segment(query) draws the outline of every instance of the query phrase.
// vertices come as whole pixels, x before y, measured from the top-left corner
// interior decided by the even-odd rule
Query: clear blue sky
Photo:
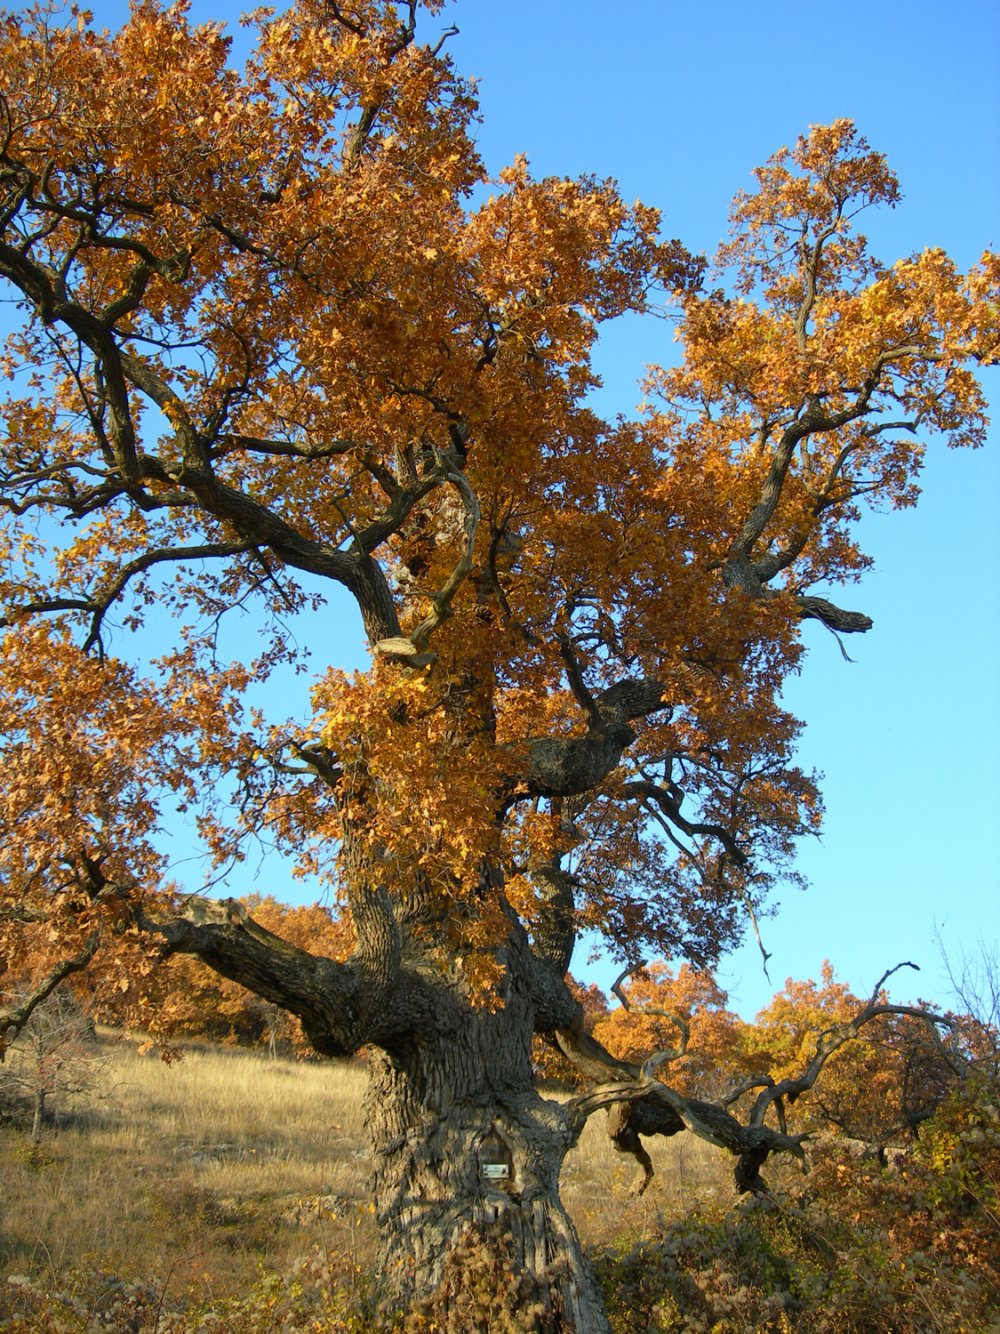
[[[943,246],[965,267],[1000,237],[1000,9],[995,0],[844,0],[835,8],[777,0],[763,7],[736,0],[631,0],[616,7],[593,0],[458,0],[430,25],[461,28],[448,46],[461,70],[478,78],[484,116],[479,145],[491,170],[525,152],[536,174],[593,174],[618,178],[624,194],[662,208],[666,233],[707,252],[725,235],[728,201],[756,165],[811,124],[850,116],[901,176],[904,203],[866,228],[885,261],[931,245]],[[921,976],[904,975],[894,994],[946,998],[936,929],[953,961],[1000,933],[1000,873],[995,849],[1000,801],[1000,593],[998,571],[1000,470],[995,447],[972,455],[930,450],[923,501],[916,511],[867,520],[865,534],[878,567],[844,602],[875,617],[874,631],[848,641],[854,664],[843,661],[834,639],[814,623],[806,627],[812,651],[788,701],[809,723],[801,759],[824,772],[828,814],[823,839],[804,848],[800,862],[813,888],[785,895],[779,915],[763,925],[774,987],[764,978],[753,943],[725,962],[719,977],[737,1009],[751,1015],[788,976],[816,976],[826,956],[857,991],[867,991],[886,967],[906,958],[922,965]],[[669,325],[628,321],[605,338],[598,360],[606,381],[599,405],[608,413],[632,411],[643,364],[673,356]],[[195,2],[195,16],[233,19],[236,6]],[[97,24],[116,25],[124,6],[96,3]],[[233,881],[232,891],[279,889],[266,867],[255,885]],[[359,636],[345,621],[344,662],[357,661]],[[575,969],[607,986],[612,969]],[[1000,403],[1000,374],[992,372],[994,401]]]

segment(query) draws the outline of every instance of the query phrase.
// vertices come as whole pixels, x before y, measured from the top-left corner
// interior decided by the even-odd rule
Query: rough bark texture
[[[422,1304],[429,1314],[483,1319],[483,1312],[464,1311],[456,1265],[483,1264],[501,1271],[505,1260],[518,1278],[498,1298],[516,1319],[513,1328],[552,1330],[566,1328],[585,1333],[608,1330],[601,1301],[574,1228],[558,1197],[558,1179],[564,1156],[576,1138],[577,1127],[564,1108],[534,1092],[530,1059],[533,1012],[528,998],[515,989],[502,1011],[470,1010],[453,996],[442,996],[444,1010],[460,1005],[466,1016],[450,1042],[442,1043],[437,1033],[419,1034],[393,1054],[377,1051],[372,1055],[367,1117],[375,1159],[374,1188],[381,1237],[380,1274],[387,1304],[409,1312]],[[487,1153],[506,1162],[507,1179],[495,1179],[483,1158]]]
[[[462,968],[408,932],[393,931],[395,970],[383,980],[383,1004],[377,1016],[359,1001],[371,972],[358,953],[344,965],[313,957],[267,932],[232,903],[187,900],[187,919],[142,920],[163,938],[165,952],[190,952],[299,1016],[316,1050],[341,1057],[368,1045],[371,1077],[365,1110],[374,1162],[372,1186],[381,1236],[379,1279],[381,1303],[388,1317],[419,1310],[456,1328],[492,1328],[462,1288],[463,1269],[496,1272],[496,1313],[513,1329],[601,1334],[608,1329],[602,1301],[572,1223],[559,1199],[558,1184],[563,1161],[587,1120],[575,1108],[540,1097],[534,1087],[531,1048],[533,1033],[583,1021],[560,973],[534,955],[523,927],[512,919],[510,937],[497,959],[505,966],[498,1010],[470,1003]],[[506,1179],[493,1179],[482,1158],[491,1143],[509,1169]]]

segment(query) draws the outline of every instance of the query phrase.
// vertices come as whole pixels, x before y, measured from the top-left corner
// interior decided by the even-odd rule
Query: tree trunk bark
[[[435,1320],[442,1329],[476,1331],[496,1328],[604,1334],[609,1330],[602,1300],[572,1224],[558,1197],[558,1180],[563,1159],[575,1138],[571,1120],[561,1106],[534,1092],[530,1061],[531,1011],[510,996],[504,1009],[494,1013],[462,1005],[461,1020],[444,1042],[439,1032],[419,1036],[393,1053],[373,1053],[366,1113],[375,1156],[374,1187],[380,1234],[380,1293],[386,1312],[403,1315],[419,1313]]]
[[[557,1190],[561,1164],[583,1127],[579,1112],[537,1095],[530,1058],[533,1033],[583,1022],[559,971],[533,954],[525,930],[511,917],[510,936],[483,957],[501,970],[498,995],[481,985],[479,1006],[470,1002],[467,975],[479,955],[454,956],[433,938],[437,918],[424,914],[423,887],[400,897],[401,924],[390,916],[388,893],[371,874],[375,889],[355,890],[351,908],[360,946],[343,965],[288,944],[253,922],[234,901],[197,900],[198,915],[164,921],[144,916],[141,924],[165,937],[166,951],[196,954],[217,971],[299,1016],[316,1051],[333,1056],[351,1055],[364,1045],[372,1052],[366,1113],[374,1155],[374,1196],[381,1233],[380,1294],[389,1317],[425,1313],[444,1332],[532,1329],[550,1334],[608,1334],[609,1327],[596,1284]],[[618,1068],[604,1053],[599,1071]],[[353,881],[364,882],[364,860]]]
[[[33,1119],[31,1133],[31,1144],[37,1148],[41,1143],[45,1114],[46,1092],[41,1086],[36,1086],[33,1102]]]

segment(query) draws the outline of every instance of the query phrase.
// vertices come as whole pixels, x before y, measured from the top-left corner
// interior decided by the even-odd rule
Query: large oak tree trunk
[[[432,1033],[394,1053],[376,1052],[372,1057],[367,1115],[375,1156],[374,1187],[381,1238],[380,1279],[385,1306],[404,1314],[419,1310],[448,1319],[447,1328],[482,1329],[572,1330],[576,1334],[608,1331],[603,1305],[573,1226],[557,1195],[561,1163],[574,1137],[566,1111],[533,1091],[530,1062],[531,1016],[529,1007],[510,997],[505,1008],[495,1013],[462,1006],[464,1013],[449,1042]]]

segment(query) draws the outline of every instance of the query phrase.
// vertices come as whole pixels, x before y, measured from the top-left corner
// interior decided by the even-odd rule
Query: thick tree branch
[[[861,633],[870,630],[875,622],[864,613],[843,609],[823,598],[811,595],[799,595],[796,600],[800,616],[804,619],[815,618],[832,630],[843,633]]]
[[[752,566],[751,553],[777,509],[780,501],[786,476],[797,446],[810,433],[812,417],[808,414],[791,423],[784,431],[776,447],[768,475],[763,484],[759,500],[743,524],[730,549],[724,573],[726,587],[739,588],[748,593],[760,596],[760,584]]]
[[[514,781],[523,784],[529,794],[548,797],[563,797],[579,795],[596,788],[617,766],[625,750],[637,738],[630,722],[670,708],[664,697],[664,684],[652,679],[635,679],[617,683],[594,696],[594,706],[586,735],[576,738],[533,738],[526,743],[526,762]]]
[[[619,1114],[612,1123],[620,1150],[635,1153],[630,1141],[633,1135],[675,1134],[684,1129],[732,1154],[736,1159],[734,1175],[738,1191],[762,1192],[766,1188],[758,1173],[771,1152],[787,1153],[804,1161],[803,1135],[789,1136],[762,1125],[743,1125],[721,1107],[700,1100],[686,1098],[660,1082],[645,1076],[639,1065],[612,1057],[595,1038],[583,1031],[582,1023],[578,1029],[558,1031],[555,1035],[560,1050],[583,1072],[602,1081],[595,1091],[567,1104],[579,1128],[596,1111],[619,1102],[629,1104],[627,1123]],[[649,1179],[642,1156],[637,1156],[644,1175],[635,1188],[643,1191]]]
[[[182,466],[169,471],[159,459],[143,453],[140,461],[145,477],[185,488],[212,516],[230,524],[250,546],[269,548],[287,565],[343,585],[355,596],[372,643],[399,632],[399,624],[391,593],[383,572],[365,552],[345,552],[304,535],[279,515],[244,492],[220,480],[211,468]]]
[[[355,961],[341,964],[312,954],[277,937],[254,921],[236,899],[212,900],[199,896],[187,896],[182,902],[183,916],[172,916],[142,908],[136,910],[137,924],[146,932],[161,938],[163,958],[177,953],[195,955],[215,971],[296,1015],[317,1052],[338,1057],[352,1054],[371,1037],[366,992],[369,982],[367,970]]]
[[[531,872],[532,883],[541,902],[539,917],[533,928],[533,947],[536,954],[551,966],[562,977],[569,969],[576,940],[574,877],[561,867],[561,858],[553,857],[549,863],[533,868]]]

